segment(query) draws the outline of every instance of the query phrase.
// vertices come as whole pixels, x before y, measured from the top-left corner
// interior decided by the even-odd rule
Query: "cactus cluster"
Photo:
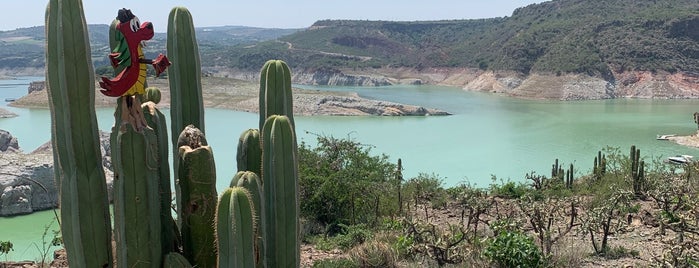
[[[571,189],[573,184],[574,178],[574,165],[571,163],[566,171],[561,163],[559,166],[559,160],[555,159],[554,163],[552,166],[551,179],[562,182],[566,188]]]
[[[47,10],[47,76],[52,119],[52,137],[57,181],[60,186],[62,234],[71,267],[234,267],[296,267],[300,265],[297,143],[294,131],[290,71],[286,63],[277,60],[267,61],[262,70],[260,88],[260,130],[251,129],[240,135],[237,158],[239,171],[219,199],[215,189],[216,177],[213,153],[204,136],[204,113],[201,88],[199,58],[191,15],[185,7],[172,8],[168,24],[168,54],[174,60],[168,74],[171,93],[172,140],[168,139],[166,119],[157,107],[161,92],[155,88],[148,88],[143,96],[142,112],[148,127],[142,128],[132,127],[122,111],[128,97],[120,97],[116,102],[115,122],[110,138],[115,173],[114,206],[114,230],[111,229],[105,179],[102,168],[94,106],[94,76],[81,0],[50,0]],[[176,188],[177,224],[172,216],[172,182],[168,160],[169,142],[173,144],[173,170]],[[111,243],[112,235],[116,245],[114,259]],[[117,34],[110,29],[111,40]]]

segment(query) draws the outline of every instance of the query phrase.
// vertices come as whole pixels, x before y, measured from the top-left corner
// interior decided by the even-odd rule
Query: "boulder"
[[[17,152],[21,149],[19,149],[18,140],[14,137],[7,131],[3,130],[0,130],[0,152],[6,152],[8,151],[13,152]]]
[[[16,215],[27,214],[33,212],[31,202],[32,188],[28,185],[19,185],[15,186],[6,187],[0,196],[0,216],[12,215]]]

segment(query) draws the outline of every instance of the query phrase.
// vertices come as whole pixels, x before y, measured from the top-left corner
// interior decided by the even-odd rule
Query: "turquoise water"
[[[657,134],[688,134],[697,131],[692,116],[699,106],[699,100],[609,100],[564,102],[556,101],[521,100],[481,93],[467,92],[457,88],[430,86],[391,86],[377,88],[307,87],[324,90],[354,91],[365,97],[443,109],[455,115],[444,117],[374,117],[312,116],[296,117],[296,125],[299,142],[315,143],[315,134],[330,135],[341,138],[348,137],[373,147],[371,152],[388,154],[393,162],[401,157],[405,169],[404,175],[409,178],[423,172],[436,174],[443,178],[446,186],[452,186],[464,181],[486,187],[491,181],[491,175],[522,182],[524,174],[532,171],[547,175],[555,158],[565,163],[574,163],[579,175],[590,172],[595,153],[606,146],[619,147],[625,152],[633,143],[640,148],[644,157],[664,157],[680,154],[699,155],[699,150],[680,146],[670,142],[654,140]],[[241,132],[258,124],[257,114],[217,109],[206,109],[206,134],[214,153],[217,169],[218,188],[223,189],[235,172],[235,155],[238,138]],[[50,121],[47,109],[10,109],[20,117],[0,120],[0,127],[18,137],[20,145],[26,153],[50,140]],[[22,250],[41,238],[27,239],[14,235],[25,232],[5,227],[12,224],[21,230],[43,231],[43,226],[51,220],[52,212],[29,222],[28,217],[0,218],[0,241],[9,238]],[[28,81],[36,78],[23,78],[22,80],[0,81],[0,99],[25,95]],[[113,123],[112,109],[97,109],[99,128],[107,132]],[[10,257],[16,259],[33,259],[32,255],[20,255],[17,249]]]

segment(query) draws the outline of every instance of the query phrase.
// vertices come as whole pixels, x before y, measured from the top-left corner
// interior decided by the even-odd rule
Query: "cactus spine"
[[[242,133],[239,139],[236,158],[238,171],[249,171],[253,172],[259,176],[261,173],[261,152],[260,135],[258,129],[248,129]]]
[[[113,263],[111,253],[111,231],[105,177],[102,167],[96,116],[94,109],[94,76],[86,25],[81,0],[50,0],[46,12],[46,38],[47,80],[52,123],[52,142],[54,157],[56,179],[60,194],[61,220],[61,229],[70,267],[111,267]]]
[[[219,251],[218,262],[218,267],[254,267],[256,262],[255,259],[255,217],[254,206],[251,200],[250,193],[245,189],[241,187],[229,187],[222,194],[218,204],[216,225],[217,245]]]
[[[215,245],[215,225],[216,203],[218,198],[215,187],[216,183],[215,165],[212,150],[207,144],[203,133],[190,124],[180,135],[178,141],[178,157],[175,161],[180,162],[175,165],[179,168],[177,181],[178,195],[178,217],[181,222],[181,228],[184,256],[194,265],[198,267],[215,267],[217,260]]]
[[[290,123],[294,127],[293,110],[293,101],[291,85],[291,75],[289,67],[284,61],[278,60],[269,60],[264,65],[261,71],[260,80],[259,108],[260,112],[259,129],[262,129],[266,119],[272,115],[283,115],[287,116]]]
[[[265,122],[262,133],[262,146],[263,150],[262,161],[262,174],[264,193],[262,222],[264,238],[264,262],[266,267],[299,267],[300,263],[299,229],[298,176],[297,145],[294,130],[290,119],[283,115],[271,115]]]

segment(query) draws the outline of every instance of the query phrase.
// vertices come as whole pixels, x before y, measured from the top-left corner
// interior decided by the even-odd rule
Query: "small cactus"
[[[238,171],[249,171],[253,172],[259,176],[261,175],[261,147],[260,134],[257,129],[248,129],[242,133],[239,139],[236,158]]]
[[[250,194],[247,190],[241,187],[229,187],[224,191],[219,200],[217,211],[216,227],[218,255],[218,267],[254,267],[256,262],[255,253],[255,211]]]

